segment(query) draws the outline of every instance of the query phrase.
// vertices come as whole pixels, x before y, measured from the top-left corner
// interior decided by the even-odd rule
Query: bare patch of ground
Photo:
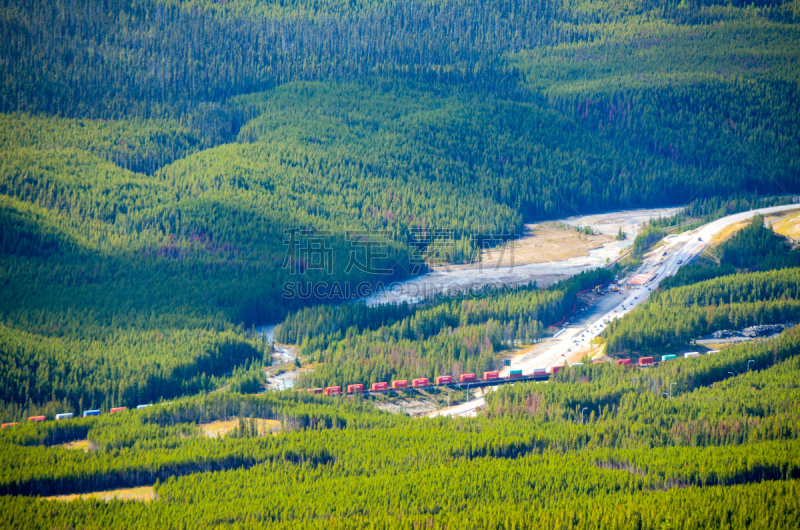
[[[45,497],[45,499],[67,502],[75,500],[100,499],[107,502],[113,499],[129,501],[145,502],[149,502],[157,499],[157,496],[152,486],[142,486],[142,487],[118,489],[81,494],[63,495]]]
[[[790,239],[795,243],[800,242],[800,213],[796,213],[777,221],[772,224],[773,229],[777,233],[785,236]]]
[[[87,452],[94,449],[91,443],[87,440],[78,440],[74,441],[54,446],[54,447],[59,448],[73,450],[81,450]]]
[[[786,211],[770,214],[764,216],[765,225],[771,226],[776,233],[786,236],[796,242],[800,241],[800,212],[791,211],[788,215]],[[718,234],[713,241],[717,245],[723,243],[729,239],[737,232],[749,224],[749,219],[730,226]]]
[[[218,438],[235,429],[239,424],[239,419],[236,418],[228,420],[219,420],[214,422],[198,425],[204,435],[210,438]],[[255,420],[258,426],[259,435],[270,434],[268,433],[276,434],[280,432],[281,427],[280,422],[276,420],[272,420],[256,418]],[[250,421],[248,418],[246,421]]]
[[[719,245],[730,239],[732,237],[739,231],[745,227],[750,223],[750,219],[737,223],[730,226],[719,232],[712,240],[714,245],[715,246]]]
[[[575,257],[588,256],[590,250],[598,248],[604,244],[614,241],[614,237],[607,234],[585,234],[566,224],[553,222],[535,224],[525,224],[526,230],[521,238],[510,242],[497,248],[483,250],[481,254],[481,262],[461,265],[449,265],[448,270],[464,270],[482,268],[491,269],[499,267],[510,267],[538,263],[546,263],[566,260]]]
[[[429,396],[421,395],[414,397],[400,397],[389,400],[375,402],[375,407],[381,410],[394,413],[404,413],[413,417],[422,416],[439,409],[440,405],[436,400]]]

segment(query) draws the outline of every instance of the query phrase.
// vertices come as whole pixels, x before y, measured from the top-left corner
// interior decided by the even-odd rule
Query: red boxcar
[[[444,375],[446,376],[438,376],[436,379],[436,384],[439,385],[448,384],[452,383],[452,377],[448,375]]]
[[[347,386],[347,394],[363,392],[364,386],[363,384],[351,384]]]
[[[654,364],[654,358],[652,357],[643,357],[639,358],[638,363],[640,367],[645,366],[649,366]]]
[[[617,360],[617,365],[630,366],[631,362],[630,359],[621,359]]]
[[[341,393],[341,387],[339,386],[336,386],[332,387],[326,387],[323,393],[327,396],[333,396],[340,395]]]
[[[408,381],[406,380],[398,380],[392,382],[392,389],[398,390],[399,389],[404,389],[408,387]]]
[[[126,409],[126,407],[114,407],[116,408],[111,408],[109,411],[110,414],[113,414],[127,410]]]
[[[385,382],[380,382],[378,383],[373,383],[371,389],[373,391],[387,390],[389,385]]]
[[[18,425],[18,422],[13,422],[9,423],[3,423],[0,427],[1,428],[5,428],[14,426]]]
[[[323,388],[312,388],[314,389],[309,389],[307,390],[307,394],[311,395],[315,395],[322,394],[323,392]]]
[[[499,378],[499,371],[486,371],[488,372],[484,372],[483,377],[484,380],[497,379]]]
[[[462,382],[469,382],[474,381],[476,380],[476,376],[473,372],[469,374],[462,374],[460,377],[459,381]]]
[[[412,380],[412,387],[416,388],[421,387],[429,386],[429,380],[426,378],[418,378]]]
[[[44,416],[32,416],[28,418],[29,423],[30,422],[42,422],[46,420],[46,417]]]
[[[547,372],[551,374],[555,374],[557,373],[565,367],[561,366],[552,366],[547,369]]]

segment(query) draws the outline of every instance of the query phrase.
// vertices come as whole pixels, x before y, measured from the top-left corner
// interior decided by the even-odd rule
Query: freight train
[[[556,366],[548,368],[535,368],[533,374],[526,376],[522,374],[522,370],[512,370],[507,377],[501,377],[499,371],[485,371],[482,378],[478,378],[475,373],[461,374],[456,382],[451,375],[445,375],[437,376],[432,383],[428,378],[420,378],[412,379],[409,387],[409,380],[395,380],[391,382],[379,382],[373,383],[367,388],[362,384],[350,384],[345,386],[345,394],[354,395],[365,393],[387,393],[393,391],[404,391],[410,389],[420,389],[440,387],[449,387],[478,386],[496,384],[502,380],[540,380],[549,379],[550,375],[557,373],[564,366]],[[332,386],[321,388],[313,388],[305,390],[297,390],[297,392],[305,392],[309,395],[337,396],[342,394],[342,386]]]
[[[523,375],[521,370],[511,370],[508,376],[501,377],[499,371],[485,371],[482,378],[478,378],[474,373],[462,374],[456,382],[450,375],[437,376],[433,383],[427,378],[421,378],[411,379],[410,388],[419,389],[442,387],[487,386],[509,381],[528,381],[547,380],[550,376],[562,370],[566,366],[554,366],[547,368],[534,368],[533,373],[529,375]],[[403,391],[409,388],[409,380],[395,380],[390,383],[386,382],[372,383],[367,390],[363,384],[347,384],[344,392],[348,395],[355,395],[365,393],[386,393],[392,391]],[[310,395],[322,395],[330,397],[342,395],[342,386],[332,386],[323,388],[314,388],[306,390],[298,390],[298,392],[306,392]],[[640,357],[637,364],[639,368],[646,368],[660,364],[652,357]],[[99,416],[102,412],[98,409],[84,411],[81,417]],[[74,413],[62,413],[55,416],[56,422],[72,418]],[[631,359],[618,359],[615,364],[628,368],[632,366]],[[660,363],[677,359],[677,354],[661,355]],[[46,416],[30,416],[28,422],[41,422],[46,421]],[[114,407],[109,410],[109,415],[125,411],[127,407]],[[699,352],[688,352],[683,354],[683,358],[693,358],[701,356]],[[0,428],[15,427],[19,422],[1,423]],[[136,411],[152,406],[152,404],[137,405]],[[583,366],[583,363],[576,363],[570,366],[576,367]],[[594,361],[594,364],[602,364],[607,361]]]

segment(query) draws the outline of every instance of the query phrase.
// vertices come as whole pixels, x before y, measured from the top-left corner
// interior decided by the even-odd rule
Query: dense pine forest
[[[533,284],[493,293],[431,299],[416,305],[366,307],[356,296],[427,271],[432,262],[473,262],[487,244],[516,237],[533,221],[640,207],[684,206],[678,216],[653,222],[634,242],[630,266],[667,232],[800,194],[800,0],[449,1],[363,0],[0,0],[0,420],[21,424],[0,430],[0,528],[208,527],[403,528],[519,528],[797,528],[799,332],[789,330],[771,342],[736,346],[700,363],[689,359],[641,372],[609,366],[584,366],[559,373],[550,384],[518,384],[492,394],[478,419],[428,421],[379,412],[368,401],[281,392],[257,395],[273,350],[255,327],[278,321],[277,340],[294,344],[315,370],[302,373],[299,387],[478,372],[497,366],[497,352],[543,339],[574,310],[578,293],[610,281],[620,268],[597,269],[543,289]],[[666,281],[648,302],[610,327],[602,339],[610,355],[675,352],[710,331],[798,320],[799,252],[757,220],[715,250]],[[154,503],[54,502],[37,497],[155,484]],[[24,418],[96,408],[105,416],[37,424]],[[196,424],[238,418],[238,428],[220,439],[205,438]],[[256,420],[280,422],[280,433],[262,433]],[[70,450],[61,444],[88,439],[89,452]],[[159,406],[107,416],[110,407]]]
[[[516,384],[490,395],[485,416],[457,420],[420,420],[378,411],[360,398],[325,398],[287,392],[257,396],[222,393],[184,399],[145,410],[67,422],[31,423],[0,431],[1,490],[0,517],[5,528],[158,526],[168,528],[201,527],[407,527],[452,528],[467,520],[471,526],[509,528],[529,526],[595,528],[695,528],[722,527],[794,528],[800,516],[795,500],[800,479],[798,397],[800,333],[788,330],[776,341],[735,346],[707,359],[682,359],[640,372],[606,364],[570,368],[557,374],[553,383]],[[149,503],[82,501],[67,503],[42,500],[34,496],[154,484],[159,499]],[[221,440],[205,438],[195,423],[240,416],[239,427]],[[87,437],[93,448],[89,453],[64,448],[58,444]],[[260,418],[280,421],[280,434],[259,431],[255,420]],[[672,387],[672,399],[661,395]]]

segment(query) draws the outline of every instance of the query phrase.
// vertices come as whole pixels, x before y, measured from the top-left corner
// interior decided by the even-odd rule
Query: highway
[[[557,339],[552,339],[536,347],[529,353],[518,356],[511,361],[511,366],[503,369],[500,375],[506,375],[512,370],[521,370],[524,375],[532,374],[535,367],[565,366],[568,358],[591,352],[591,341],[599,335],[610,321],[623,316],[647,299],[650,293],[657,288],[664,278],[674,275],[679,267],[690,262],[698,256],[715,236],[727,228],[758,214],[769,214],[800,209],[800,203],[747,211],[730,215],[707,224],[697,229],[664,238],[664,244],[645,256],[642,264],[621,286],[624,290],[606,295],[583,316],[576,317],[571,326],[567,326]],[[435,412],[430,416],[472,416],[485,401],[481,398],[457,406]],[[625,290],[625,283],[631,288]]]

